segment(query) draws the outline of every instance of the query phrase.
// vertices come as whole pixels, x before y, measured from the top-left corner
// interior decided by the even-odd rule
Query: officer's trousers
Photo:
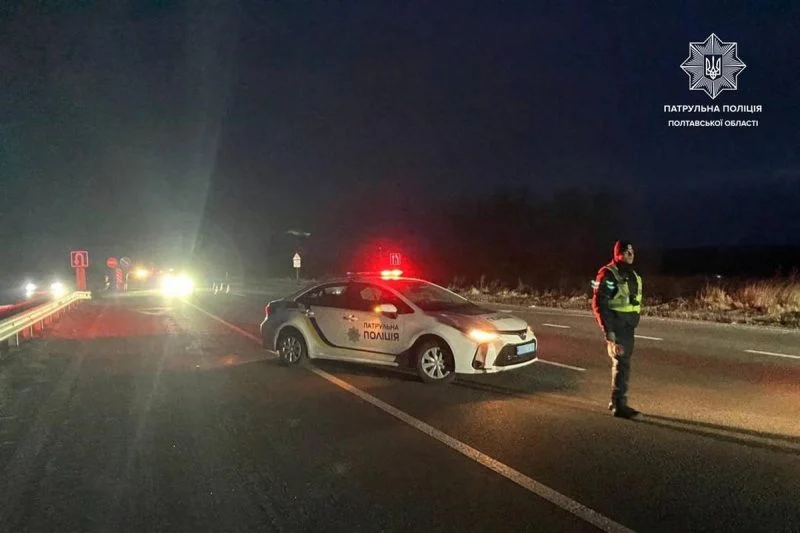
[[[627,397],[631,368],[631,359],[634,347],[634,334],[635,328],[627,325],[621,325],[614,329],[617,344],[622,345],[624,351],[622,355],[616,355],[609,353],[612,361],[611,380],[611,401],[616,405],[627,406]]]

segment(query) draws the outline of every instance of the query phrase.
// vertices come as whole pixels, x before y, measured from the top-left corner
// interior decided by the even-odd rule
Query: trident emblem
[[[705,56],[705,75],[712,80],[714,80],[721,75],[721,56]]]

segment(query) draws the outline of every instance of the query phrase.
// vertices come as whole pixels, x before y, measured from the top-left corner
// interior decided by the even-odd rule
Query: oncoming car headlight
[[[499,334],[495,333],[497,332],[474,329],[469,331],[468,336],[473,340],[479,343],[484,343],[493,341],[497,339]]]
[[[60,298],[66,294],[66,287],[60,282],[56,281],[50,285],[50,289],[51,295],[55,298]]]
[[[30,299],[34,296],[37,289],[37,286],[34,284],[29,282],[25,285],[24,290],[26,299]]]
[[[192,293],[194,288],[193,280],[188,276],[184,274],[180,275],[168,275],[163,278],[161,284],[161,290],[164,295],[169,296],[186,296]]]

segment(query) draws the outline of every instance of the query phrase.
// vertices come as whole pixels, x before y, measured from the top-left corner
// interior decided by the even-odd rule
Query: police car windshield
[[[402,295],[424,311],[459,310],[478,306],[451,292],[429,283],[421,281],[399,280],[391,282],[392,287]]]

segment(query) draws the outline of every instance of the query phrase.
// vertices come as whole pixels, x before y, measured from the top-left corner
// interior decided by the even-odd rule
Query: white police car
[[[270,302],[266,307],[266,315],[261,325],[263,347],[278,352],[281,362],[294,365],[307,358],[343,360],[362,363],[415,368],[423,381],[430,383],[450,382],[457,374],[482,374],[513,370],[532,364],[537,360],[537,340],[530,326],[520,318],[483,308],[442,287],[423,280],[396,276],[359,275],[323,282],[307,287],[286,298]]]

